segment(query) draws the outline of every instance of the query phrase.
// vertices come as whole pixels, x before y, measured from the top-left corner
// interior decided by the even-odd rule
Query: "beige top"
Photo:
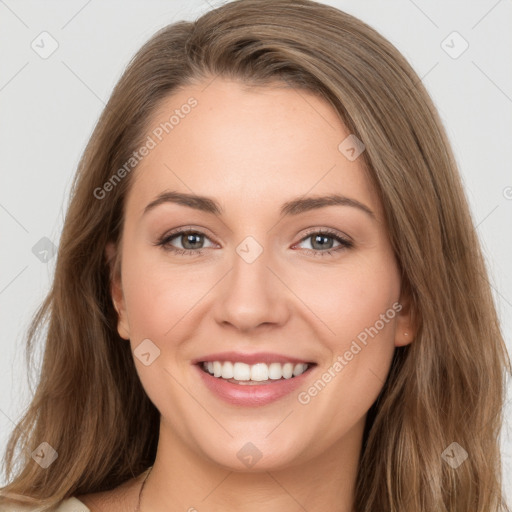
[[[91,512],[89,508],[82,502],[76,498],[72,497],[61,502],[59,506],[56,510],[56,512]],[[19,505],[0,505],[0,512],[37,512],[40,510],[39,508],[26,505],[25,506]]]

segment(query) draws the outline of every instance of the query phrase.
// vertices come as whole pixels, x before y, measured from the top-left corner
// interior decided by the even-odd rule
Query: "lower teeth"
[[[282,380],[288,380],[290,379],[285,379],[283,378],[270,380],[260,381],[254,381],[250,380],[246,381],[239,381],[232,378],[233,379],[223,379],[230,383],[242,385],[259,385],[263,384],[263,385]]]
[[[295,378],[295,376],[293,376],[288,379],[284,379],[286,378],[282,377],[279,379],[270,379],[262,381],[244,380],[237,380],[233,378],[227,379],[225,379],[221,377],[215,377],[221,380],[235,384],[244,385],[261,385],[270,384],[274,382],[284,380],[289,380]],[[204,370],[202,370],[206,373],[211,376],[214,377],[211,373]]]

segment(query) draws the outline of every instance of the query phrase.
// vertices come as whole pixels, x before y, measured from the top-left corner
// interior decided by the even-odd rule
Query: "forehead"
[[[221,203],[230,204],[233,209],[273,209],[292,197],[336,193],[350,195],[367,204],[379,215],[380,205],[373,186],[366,172],[361,158],[349,160],[339,144],[351,136],[333,108],[324,100],[307,91],[286,87],[282,84],[262,87],[250,86],[218,77],[211,81],[187,86],[164,99],[148,122],[144,140],[152,139],[151,149],[140,161],[134,172],[135,178],[129,194],[128,203],[140,210],[155,196],[166,190],[174,190],[216,197]]]

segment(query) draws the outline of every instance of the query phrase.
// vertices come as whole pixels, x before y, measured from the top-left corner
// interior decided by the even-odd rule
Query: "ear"
[[[395,330],[395,346],[405,346],[409,344],[414,340],[417,330],[413,313],[412,300],[411,295],[408,289],[402,289],[399,301],[394,307],[396,311],[398,311],[396,319]]]
[[[121,279],[120,264],[120,256],[114,243],[109,242],[105,249],[105,255],[110,272],[110,293],[114,307],[118,315],[118,319],[117,330],[122,339],[130,340],[129,326],[127,318],[126,308]]]

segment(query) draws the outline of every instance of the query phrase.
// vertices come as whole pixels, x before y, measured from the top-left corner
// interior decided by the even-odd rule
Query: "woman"
[[[426,511],[506,511],[501,492],[498,434],[501,426],[505,374],[511,370],[487,280],[484,263],[454,159],[439,117],[417,75],[394,47],[366,24],[336,9],[306,0],[238,0],[205,14],[194,23],[180,22],[160,30],[136,55],[113,92],[80,162],[62,235],[53,286],[30,331],[29,345],[45,322],[49,322],[41,378],[30,408],[9,440],[6,467],[11,482],[1,490],[0,510],[92,510],[127,511],[193,510]],[[16,446],[27,454],[13,476]]]

